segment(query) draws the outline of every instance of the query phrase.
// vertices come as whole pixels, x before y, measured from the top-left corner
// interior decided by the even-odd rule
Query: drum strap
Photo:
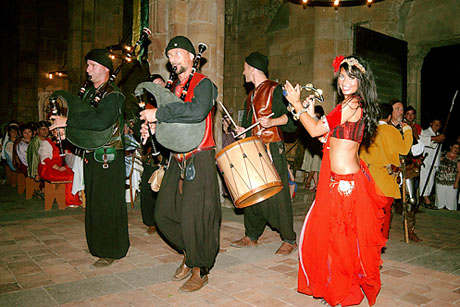
[[[253,103],[254,93],[253,91],[251,98],[251,105],[253,113],[254,119],[255,117],[255,122],[258,122],[258,119],[254,104]],[[259,124],[257,127],[258,128],[258,132],[257,135],[260,136],[262,132]]]
[[[273,164],[273,160],[270,149],[270,144],[272,143],[266,143],[268,144],[264,144],[265,148],[267,152],[267,154]]]

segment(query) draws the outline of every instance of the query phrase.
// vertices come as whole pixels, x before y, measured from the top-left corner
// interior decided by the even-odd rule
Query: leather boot
[[[192,271],[192,275],[191,276],[179,289],[179,291],[186,292],[192,292],[200,290],[201,288],[207,284],[208,280],[208,275],[204,275],[202,278],[200,275],[200,269],[199,267],[195,267],[190,271]]]
[[[99,258],[96,262],[92,264],[92,267],[97,268],[106,267],[111,265],[115,260],[116,259],[110,258]]]
[[[155,233],[156,231],[156,226],[149,226],[146,232],[146,234],[151,235]]]
[[[281,246],[279,248],[275,253],[276,255],[285,256],[289,255],[290,254],[297,248],[297,244],[296,243],[292,244],[285,242],[283,242]]]
[[[415,230],[410,230],[408,233],[409,240],[412,241],[416,242],[420,242],[423,240],[421,239],[420,239],[414,231]]]
[[[175,274],[172,279],[173,280],[177,281],[182,280],[189,276],[192,272],[191,268],[190,268],[185,264],[186,258],[186,256],[184,252],[184,257],[182,262],[180,266],[176,269]]]
[[[242,239],[234,241],[230,243],[231,246],[239,248],[248,247],[252,247],[257,246],[257,240],[252,240],[247,236],[246,236],[242,238]]]

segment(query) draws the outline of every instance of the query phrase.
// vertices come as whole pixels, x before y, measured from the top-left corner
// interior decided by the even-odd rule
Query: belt
[[[194,155],[200,152],[204,151],[213,150],[214,148],[214,146],[209,147],[197,148],[189,152],[185,153],[177,153],[173,154],[173,156],[176,161],[180,163],[188,159]]]

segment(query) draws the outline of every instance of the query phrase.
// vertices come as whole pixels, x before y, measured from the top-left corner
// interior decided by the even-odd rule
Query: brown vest
[[[247,108],[247,113],[248,115],[252,108],[251,103],[253,104],[257,116],[252,115],[252,124],[256,123],[256,117],[259,118],[263,116],[269,116],[272,112],[272,105],[273,93],[275,89],[278,85],[275,81],[266,80],[259,85],[259,86],[249,93],[246,104]],[[276,126],[268,128],[264,128],[259,125],[252,129],[252,135],[260,137],[265,144],[281,141],[283,138],[281,130]],[[259,135],[259,130],[262,130],[261,134]]]

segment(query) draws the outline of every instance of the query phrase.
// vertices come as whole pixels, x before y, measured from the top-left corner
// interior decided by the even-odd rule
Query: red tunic
[[[60,156],[58,147],[48,137],[45,141],[47,141],[51,146],[53,150],[52,155],[53,153],[52,159],[47,158],[38,165],[38,173],[41,179],[49,181],[73,181],[74,172],[66,165],[64,165],[62,157]],[[82,204],[79,198],[78,194],[72,195],[72,183],[65,183],[65,200],[66,206],[78,206]],[[53,168],[54,164],[60,167],[64,166],[66,169],[61,171]]]
[[[201,149],[206,148],[210,148],[215,147],[215,140],[214,142],[212,127],[213,127],[212,120],[212,111],[210,111],[205,119],[206,123],[205,134],[200,144],[197,148]],[[187,94],[184,99],[184,102],[191,102],[194,95],[194,90],[200,81],[206,77],[199,73],[195,73],[191,81],[188,89]],[[183,83],[178,86],[176,86],[174,92],[180,98],[183,88],[188,81],[186,78]]]
[[[300,238],[299,255],[298,291],[316,297],[323,297],[332,307],[339,304],[346,306],[358,304],[362,301],[364,292],[370,305],[374,304],[381,285],[379,267],[381,263],[380,252],[385,243],[381,230],[384,215],[383,208],[386,200],[377,187],[362,159],[360,165],[361,169],[357,173],[344,175],[332,174],[330,167],[329,147],[330,137],[334,128],[340,125],[341,109],[340,104],[326,117],[331,131],[323,150],[323,157],[316,199],[306,217]]]

